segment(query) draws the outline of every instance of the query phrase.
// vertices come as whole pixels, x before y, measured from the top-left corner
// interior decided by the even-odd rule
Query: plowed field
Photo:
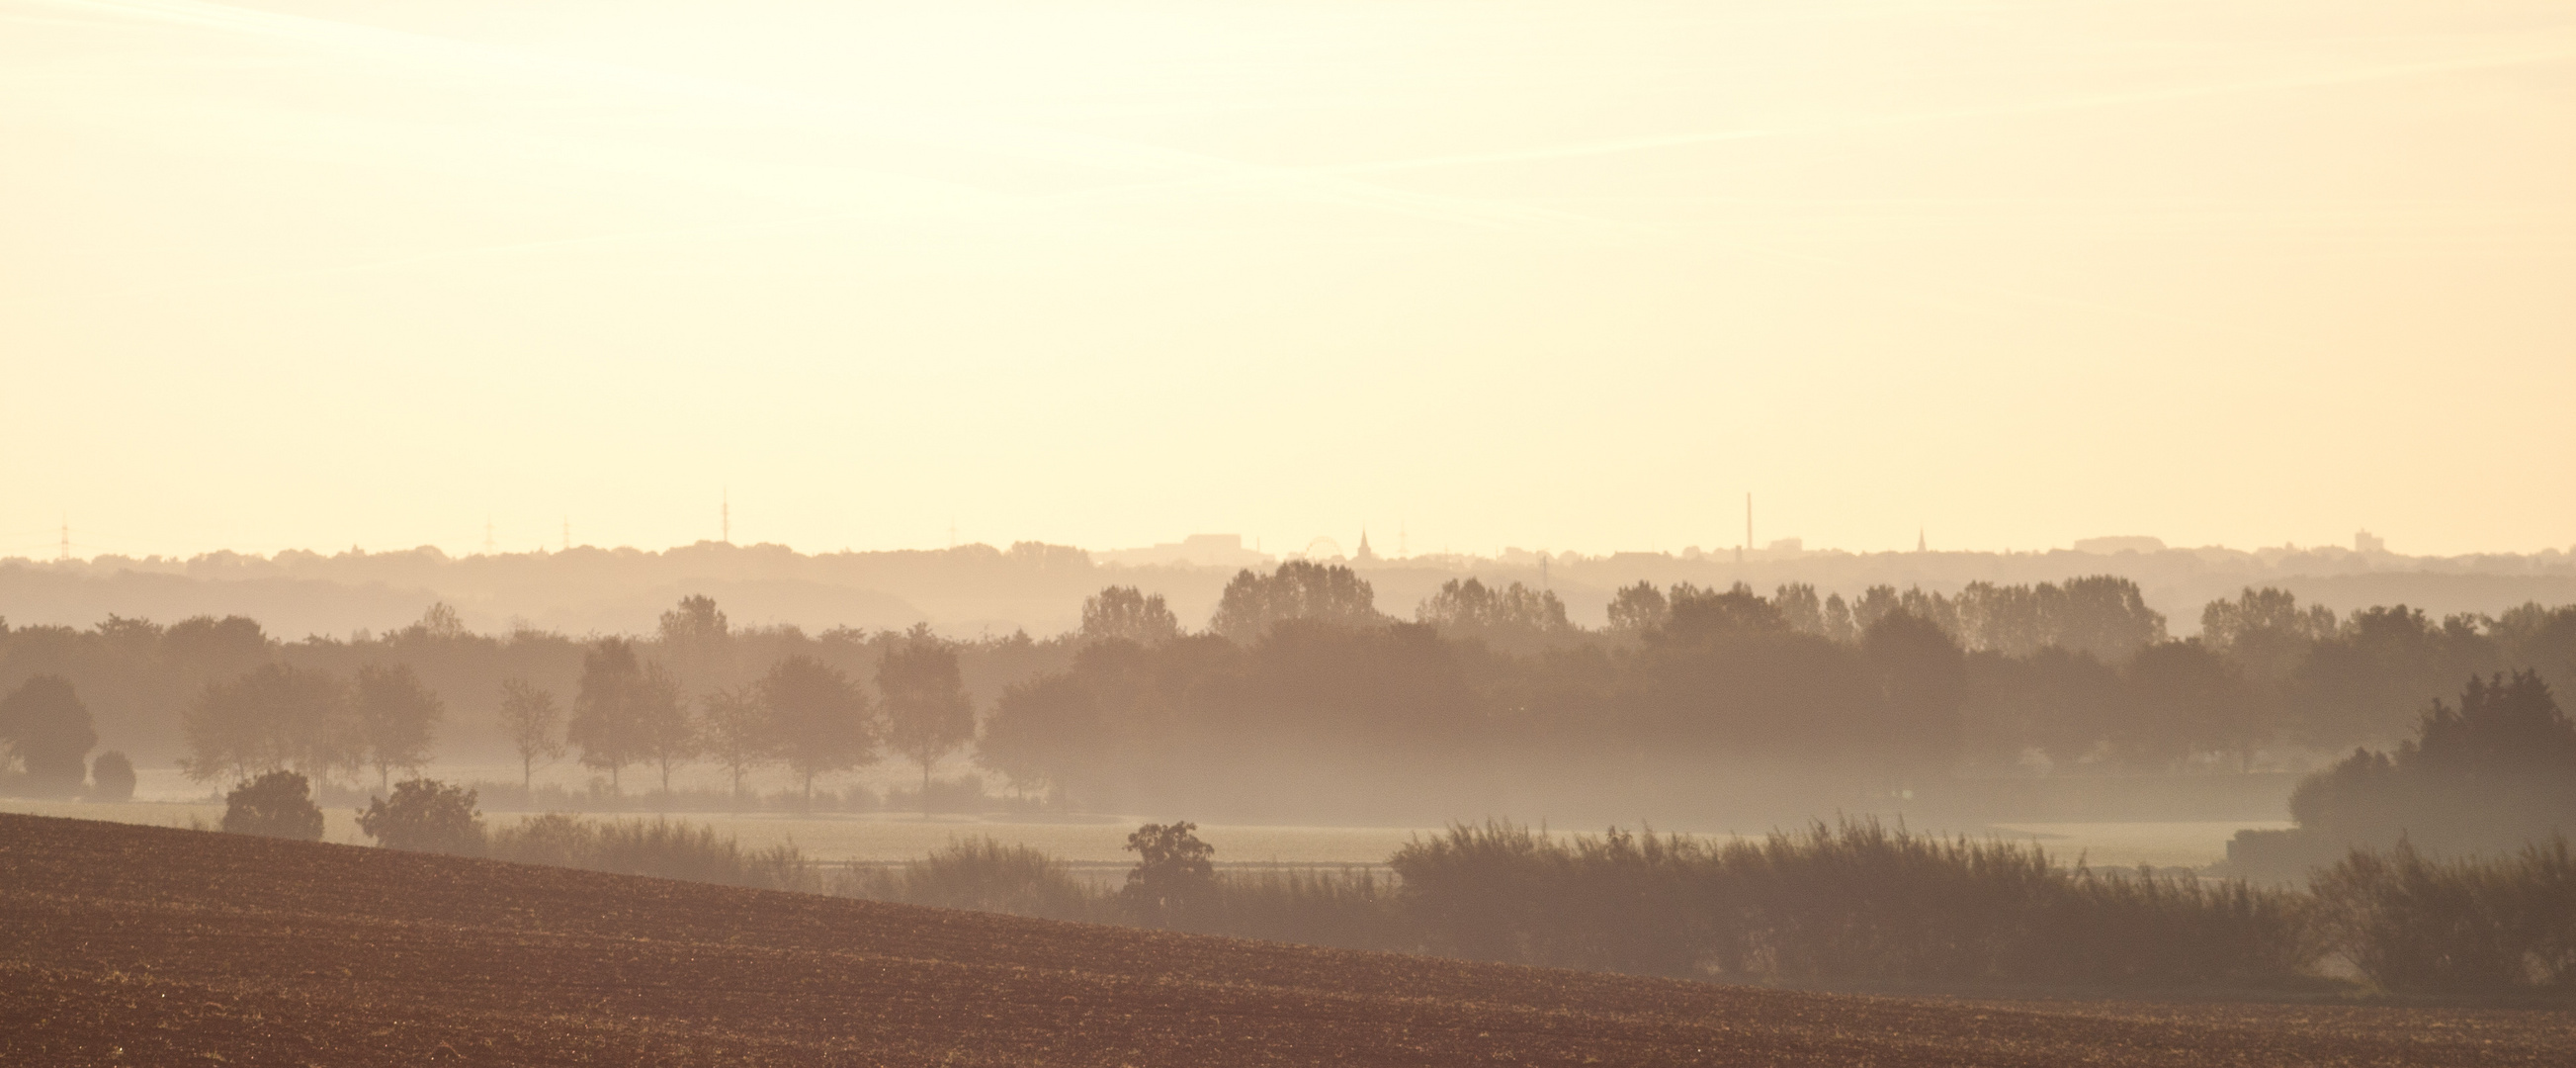
[[[2576,1017],[2557,1011],[2287,1006],[2015,1005],[1823,995],[1304,948],[168,829],[0,814],[0,1064],[540,1064],[1051,1065],[2001,1065],[2570,1064]]]

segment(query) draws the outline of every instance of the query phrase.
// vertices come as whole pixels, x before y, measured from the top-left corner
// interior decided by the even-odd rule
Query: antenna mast
[[[720,509],[720,540],[725,544],[731,544],[730,535],[729,486],[722,490]]]
[[[69,536],[67,517],[66,513],[61,526],[60,539],[59,562],[68,563],[71,559],[71,544]]]

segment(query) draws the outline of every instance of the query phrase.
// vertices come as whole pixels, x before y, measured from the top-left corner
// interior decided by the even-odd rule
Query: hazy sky
[[[729,487],[736,538],[821,550],[1032,539],[1111,548],[1237,530],[1279,552],[1320,534],[1435,550],[1731,547],[1753,491],[1760,538],[1848,548],[2040,548],[2120,532],[2191,544],[2345,543],[2365,525],[2407,553],[2569,547],[2576,527],[2576,8],[2564,2],[1420,2],[1369,0],[639,2],[0,0],[0,554],[49,555],[67,513],[78,553],[481,546],[487,516],[506,549],[576,541],[658,547],[712,536]]]

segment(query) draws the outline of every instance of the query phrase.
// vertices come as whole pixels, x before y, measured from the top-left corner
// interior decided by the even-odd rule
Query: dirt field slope
[[[0,814],[0,1064],[474,1064],[1119,1065],[1999,1065],[2568,1064],[2576,1023],[2568,1013],[2282,1006],[2002,1005],[1779,992],[1156,933],[201,832]]]

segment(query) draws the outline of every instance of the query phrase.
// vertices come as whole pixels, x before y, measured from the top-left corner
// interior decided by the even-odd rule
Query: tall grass
[[[1409,844],[1395,855],[1402,911],[1433,952],[1481,959],[1750,982],[1801,984],[1959,984],[2195,985],[2293,982],[2316,957],[2298,924],[2300,901],[2292,894],[2136,872],[2059,868],[2035,845],[1920,835],[1863,820],[1726,843],[1620,832],[1557,839],[1505,824],[1454,827],[1440,837]]]
[[[819,872],[792,843],[745,850],[732,836],[720,836],[708,826],[667,820],[587,820],[561,813],[550,813],[493,830],[487,835],[486,855],[500,860],[760,888],[820,892],[824,884]]]
[[[2381,988],[2401,992],[2490,992],[2535,989],[2576,990],[2576,860],[2565,837],[2553,837],[2510,856],[2442,861],[2428,860],[2403,841],[2387,852],[2356,850],[2312,880],[2322,940]]]
[[[832,892],[845,896],[1067,920],[1111,920],[1105,897],[1075,877],[1064,862],[1027,845],[1002,843],[988,836],[956,841],[920,860],[891,869],[851,869],[833,882]]]
[[[1725,842],[1649,833],[1556,836],[1505,823],[1461,825],[1398,850],[1386,875],[1369,869],[1219,871],[1156,914],[1038,849],[979,836],[897,867],[844,869],[828,877],[791,845],[748,850],[707,827],[663,820],[594,821],[557,813],[494,829],[486,852],[496,859],[1060,919],[1137,925],[1348,948],[1421,952],[1472,959],[1779,985],[1898,988],[2234,988],[2314,985],[2323,960],[2340,956],[2381,989],[2398,992],[2576,991],[2576,856],[2563,838],[2489,861],[2429,861],[2410,850],[2354,851],[2303,891],[2129,870],[2058,866],[2036,845],[1919,834],[1862,819]]]

